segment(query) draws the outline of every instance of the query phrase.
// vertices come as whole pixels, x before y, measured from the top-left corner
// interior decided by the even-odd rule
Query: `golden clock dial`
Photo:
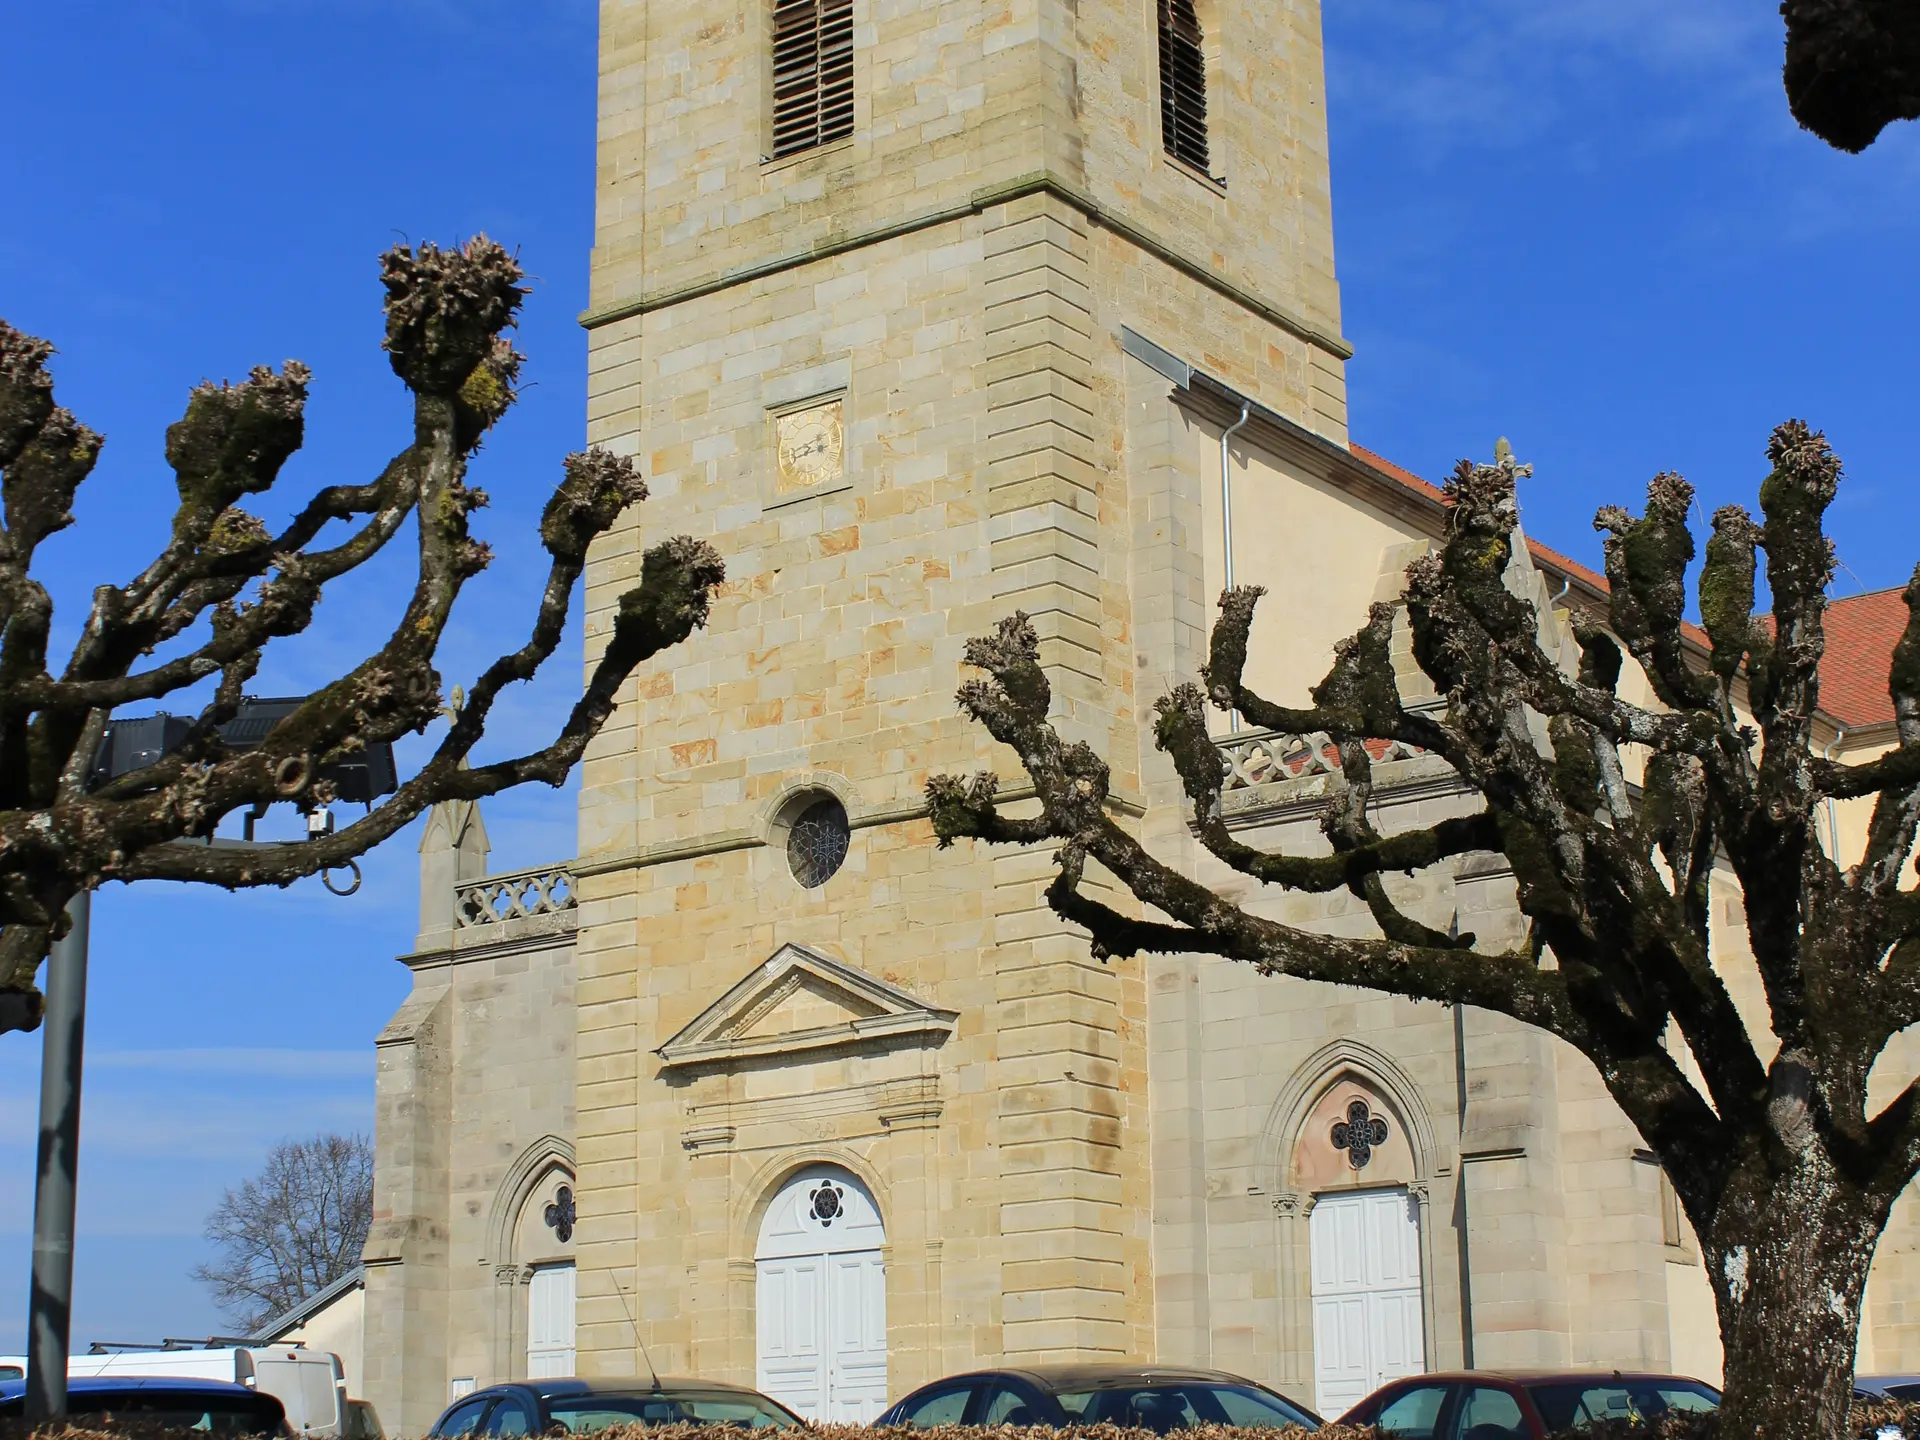
[[[840,401],[836,401],[776,416],[776,439],[779,491],[787,491],[811,488],[838,480],[843,472],[843,427]]]

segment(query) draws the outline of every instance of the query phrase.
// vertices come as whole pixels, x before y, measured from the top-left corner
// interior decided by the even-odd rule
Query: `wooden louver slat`
[[[1163,145],[1168,154],[1210,175],[1203,38],[1193,0],[1158,0]]]
[[[773,118],[772,155],[777,158],[847,137],[853,130],[853,43],[852,0],[776,0],[773,16]]]

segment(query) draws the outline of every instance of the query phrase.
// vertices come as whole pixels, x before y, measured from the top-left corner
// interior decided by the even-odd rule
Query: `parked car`
[[[374,1406],[368,1401],[350,1398],[346,1403],[346,1412],[343,1418],[343,1440],[388,1440]]]
[[[1402,1440],[1544,1440],[1552,1433],[1589,1428],[1597,1420],[1651,1420],[1667,1414],[1717,1410],[1720,1392],[1701,1382],[1677,1376],[1607,1372],[1474,1372],[1410,1376],[1380,1388],[1341,1417],[1342,1425],[1373,1426]]]
[[[793,1411],[752,1389],[718,1382],[687,1379],[597,1379],[557,1378],[524,1380],[480,1389],[452,1403],[429,1431],[430,1440],[454,1440],[458,1437],[511,1437],[547,1435],[553,1427],[567,1434],[590,1434],[616,1425],[691,1423],[731,1424],[750,1429],[800,1427],[803,1422]]]
[[[230,1382],[276,1396],[283,1404],[290,1427],[308,1440],[357,1440],[344,1429],[346,1397],[343,1364],[336,1354],[285,1344],[262,1346],[198,1345],[178,1343],[144,1347],[102,1347],[69,1357],[68,1378],[147,1376]],[[23,1378],[26,1362],[23,1356],[0,1355],[0,1380]]]
[[[67,1381],[69,1418],[90,1428],[108,1428],[115,1420],[223,1436],[291,1437],[284,1406],[275,1396],[231,1382],[164,1376],[145,1377],[117,1375],[108,1377],[73,1377]],[[19,1418],[24,1412],[25,1379],[0,1379],[0,1418]]]
[[[1909,1374],[1893,1375],[1856,1375],[1854,1379],[1854,1393],[1857,1400],[1869,1401],[1886,1400],[1908,1403],[1920,1401],[1920,1376]]]
[[[929,1428],[946,1424],[1058,1426],[1103,1423],[1146,1428],[1162,1434],[1203,1424],[1264,1428],[1301,1427],[1314,1430],[1323,1422],[1312,1411],[1257,1383],[1223,1371],[1120,1362],[1036,1366],[978,1371],[948,1377],[915,1390],[884,1412],[875,1423]]]

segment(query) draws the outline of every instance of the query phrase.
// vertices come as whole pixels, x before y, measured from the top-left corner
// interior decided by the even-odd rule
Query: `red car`
[[[1699,1381],[1675,1376],[1618,1372],[1576,1372],[1474,1371],[1407,1377],[1380,1388],[1341,1417],[1342,1425],[1378,1427],[1383,1433],[1407,1440],[1543,1440],[1557,1432],[1589,1428],[1597,1420],[1652,1420],[1669,1413],[1717,1410],[1720,1393]]]

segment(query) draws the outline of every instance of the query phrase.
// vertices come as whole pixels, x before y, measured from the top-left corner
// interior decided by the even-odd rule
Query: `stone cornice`
[[[743,827],[645,845],[595,858],[574,860],[567,865],[573,875],[581,877],[602,875],[736,850],[758,848],[769,842],[760,831]],[[929,811],[923,797],[908,801],[872,806],[848,807],[848,823],[852,830],[902,823],[925,818]],[[1145,814],[1145,804],[1130,795],[1110,794],[1109,809],[1138,819]],[[1031,799],[1036,794],[1031,782],[1002,785],[995,797],[1002,804]]]
[[[469,944],[456,948],[417,951],[395,957],[414,972],[451,967],[530,952],[573,948],[576,940],[577,920],[572,923],[543,934],[515,936],[490,943]]]
[[[716,274],[701,280],[587,310],[578,319],[588,330],[690,301],[735,286],[957,220],[1035,194],[1047,194],[1074,208],[1089,220],[1292,335],[1344,362],[1354,353],[1350,344],[1292,309],[1270,301],[1175,246],[1050,171],[1042,170],[974,191],[966,200],[851,234],[832,236],[801,249]]]

